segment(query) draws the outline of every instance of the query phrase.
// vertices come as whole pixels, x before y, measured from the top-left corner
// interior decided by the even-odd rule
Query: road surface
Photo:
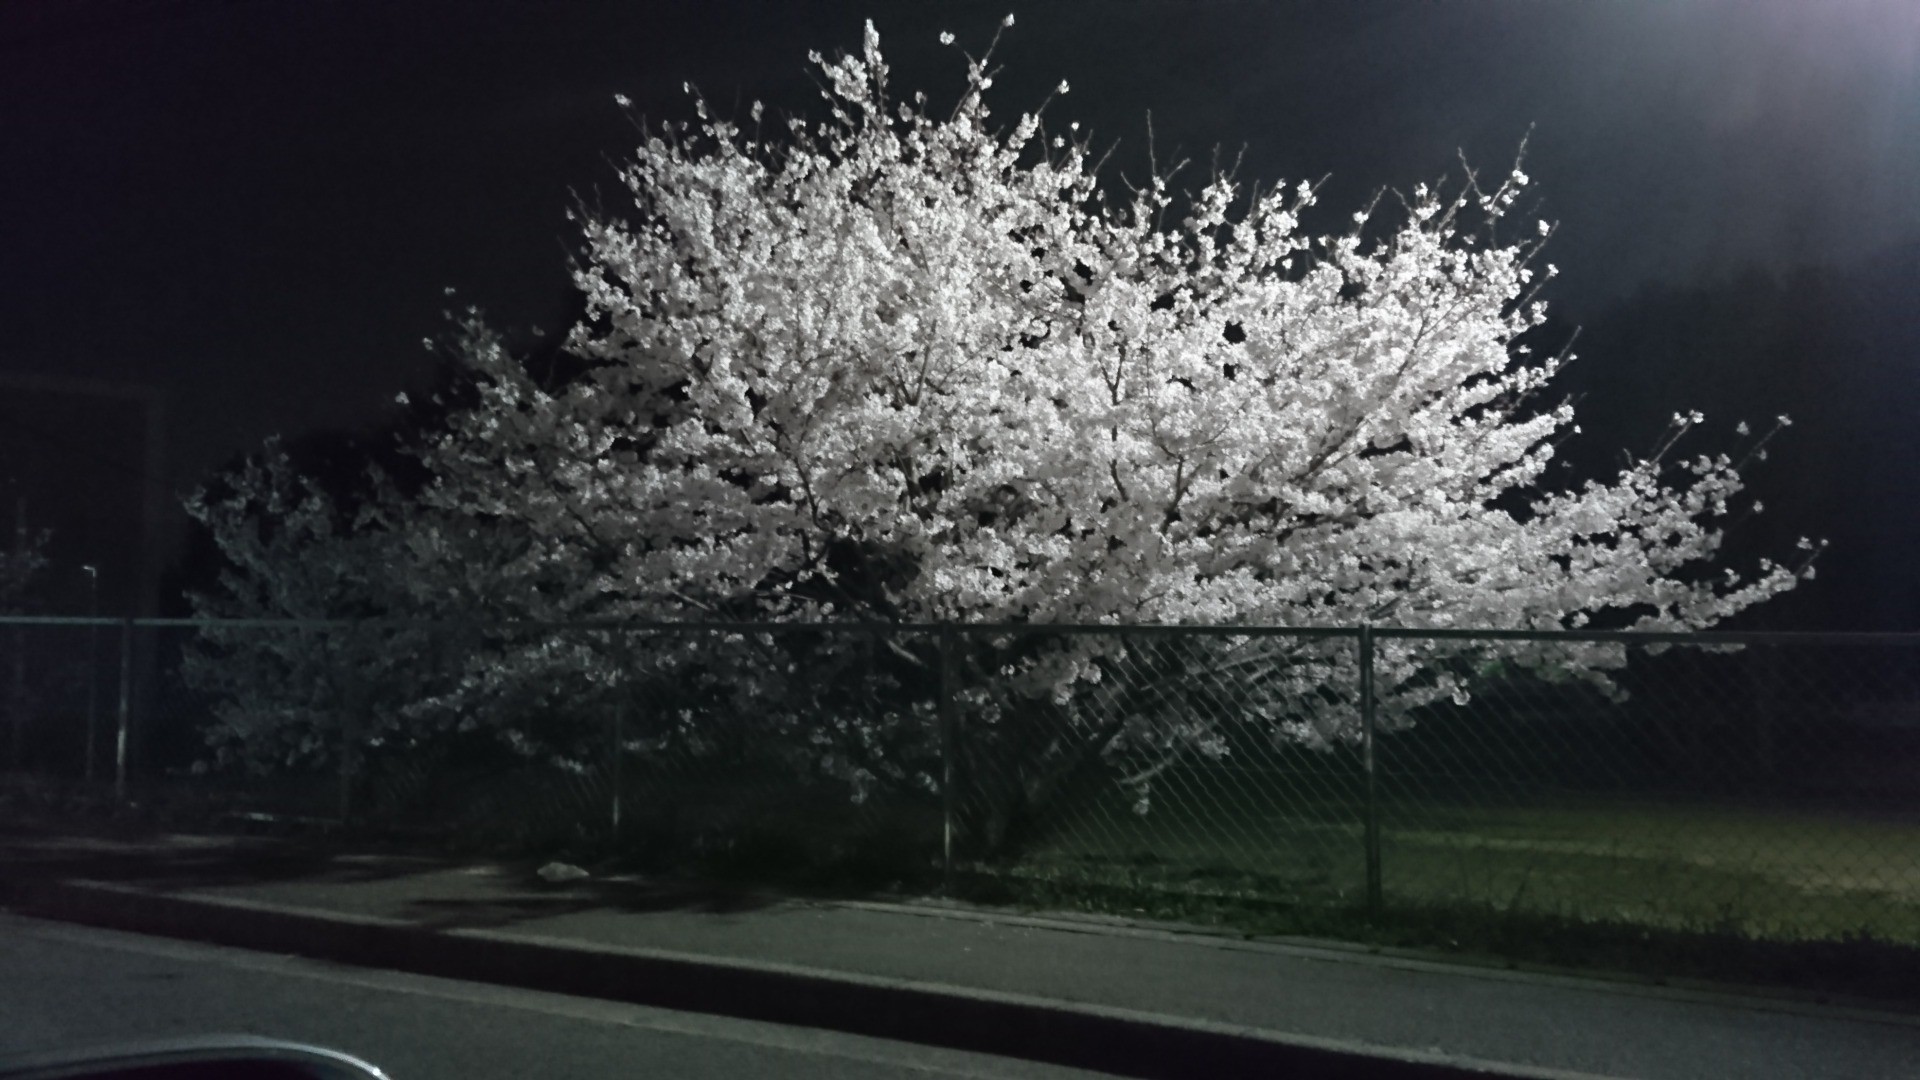
[[[1097,1077],[1095,1073],[841,1034],[366,969],[0,915],[0,1056],[134,1039],[236,1033],[288,1038],[343,1050],[379,1065],[395,1080],[556,1080],[765,1077],[780,1080],[920,1078],[1028,1078],[1042,1080]]]

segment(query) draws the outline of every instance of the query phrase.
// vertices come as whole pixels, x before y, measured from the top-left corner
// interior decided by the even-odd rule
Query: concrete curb
[[[830,1030],[1146,1078],[1306,1075],[1324,1079],[1441,1080],[1500,1077],[1542,1080],[1601,1080],[1589,1074],[1505,1065],[1015,994],[659,950],[584,945],[580,942],[486,930],[429,930],[402,921],[88,881],[0,881],[0,900],[22,915],[401,971]]]

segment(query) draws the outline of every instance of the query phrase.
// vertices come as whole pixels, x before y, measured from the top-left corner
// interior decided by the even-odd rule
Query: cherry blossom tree
[[[438,642],[423,628],[369,623],[435,614],[410,606],[406,575],[421,568],[406,561],[405,528],[392,518],[400,499],[376,471],[368,475],[371,488],[353,511],[313,479],[297,474],[286,451],[275,439],[230,473],[186,499],[187,513],[211,534],[226,562],[214,587],[188,595],[196,616],[212,620],[182,654],[184,682],[213,702],[206,733],[215,761],[260,769],[336,758],[415,727],[413,704],[432,689],[428,663]]]
[[[403,540],[419,564],[456,562],[463,529],[510,531],[512,557],[485,566],[492,609],[528,618],[1000,623],[1576,628],[1703,629],[1794,585],[1812,566],[1717,567],[1714,556],[1742,485],[1731,455],[1681,452],[1702,418],[1678,415],[1670,440],[1611,477],[1569,484],[1549,472],[1557,442],[1579,432],[1570,405],[1542,401],[1568,356],[1531,356],[1523,335],[1543,320],[1542,222],[1503,242],[1529,180],[1518,165],[1493,186],[1474,173],[1359,210],[1343,235],[1310,235],[1311,184],[1248,189],[1227,173],[1182,196],[1159,168],[1140,185],[1113,190],[1074,123],[1050,134],[1039,109],[994,127],[989,56],[966,58],[966,84],[950,114],[937,116],[923,93],[897,98],[872,24],[860,53],[817,64],[829,117],[775,122],[755,103],[744,127],[692,99],[695,121],[650,128],[622,175],[634,203],[627,218],[580,213],[585,249],[573,275],[588,310],[566,342],[585,370],[563,386],[542,385],[475,316],[460,328],[478,397],[422,453],[432,478]],[[1144,797],[1154,772],[1186,753],[1223,754],[1222,726],[1240,720],[1281,741],[1337,746],[1357,731],[1352,641],[1221,637],[1204,649],[1147,649],[1122,636],[966,635],[955,669],[978,784],[1002,778],[998,821],[1089,759],[1114,764]],[[927,786],[934,727],[932,636],[890,638],[898,691],[853,721],[792,690],[807,661],[790,655],[715,675],[762,688],[761,715],[787,732],[841,724],[822,758],[863,791],[877,783]],[[1625,654],[1617,645],[1397,641],[1381,649],[1374,669],[1383,725],[1408,724],[1420,708],[1470,694],[1479,661],[1539,662],[1608,687]],[[485,659],[491,686],[554,670],[552,651],[504,650]],[[1195,708],[1191,686],[1237,679],[1238,714]],[[583,677],[611,662],[588,649],[573,658]]]

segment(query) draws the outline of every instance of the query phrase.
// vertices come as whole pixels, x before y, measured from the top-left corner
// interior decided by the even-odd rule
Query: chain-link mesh
[[[1361,771],[1345,721],[1356,701],[1353,641],[1339,636],[1131,633],[1062,635],[1036,630],[1008,636],[965,635],[961,643],[1023,654],[1030,673],[1003,664],[998,675],[1037,675],[1031,694],[992,694],[992,674],[971,655],[959,664],[985,706],[963,710],[958,736],[969,853],[995,872],[1053,879],[1289,898],[1346,896],[1362,884]]]
[[[1747,643],[1738,648],[1617,645],[1611,695],[1578,677],[1592,667],[1579,642],[1526,641],[1533,670],[1489,670],[1475,682],[1465,704],[1430,709],[1413,728],[1378,740],[1383,875],[1387,894],[1401,902],[1484,905],[1599,922],[1734,932],[1767,938],[1837,938],[1857,934],[1920,943],[1920,680],[1916,680],[1916,641]],[[1382,642],[1383,651],[1420,648],[1423,641],[1407,638]]]
[[[17,624],[0,627],[0,726],[0,758],[19,771],[83,774],[90,760],[96,769],[103,763],[100,718],[112,692],[114,673],[108,669],[109,651],[97,640],[100,630],[86,627],[33,627]],[[93,756],[89,758],[89,715],[95,721],[91,737]]]
[[[242,823],[347,821],[518,851],[618,851],[649,862],[761,874],[849,866],[875,881],[926,880],[939,867],[998,878],[1337,907],[1465,908],[1666,929],[1732,931],[1763,938],[1920,940],[1920,637],[1893,635],[1649,636],[1229,628],[279,624],[0,619],[0,690],[12,787],[38,775],[109,786],[124,759],[128,800],[196,807],[206,819]]]

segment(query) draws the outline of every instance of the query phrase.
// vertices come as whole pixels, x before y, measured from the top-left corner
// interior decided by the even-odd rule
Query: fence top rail
[[[1373,626],[1371,632],[1374,638],[1433,640],[1539,640],[1639,644],[1868,644],[1920,646],[1920,632],[1880,631],[1746,631],[1532,630],[1448,628],[1414,628]]]
[[[1362,626],[1300,626],[1212,624],[962,623],[939,623],[585,620],[299,619],[139,618],[0,615],[0,626],[325,630],[358,628],[385,629],[533,631],[612,631],[638,633],[814,633],[931,635],[945,633],[1009,635],[1046,634],[1070,635],[1360,638]],[[1546,641],[1636,644],[1804,644],[1920,646],[1920,632],[1834,631],[1677,631],[1462,628],[1429,628],[1368,625],[1373,639],[1480,641]]]
[[[138,628],[202,628],[316,630],[361,628],[374,629],[438,629],[552,631],[614,631],[664,633],[757,633],[938,634],[950,631],[971,634],[1051,634],[1345,637],[1358,637],[1359,627],[1289,627],[1257,625],[1002,623],[939,623],[851,621],[725,621],[408,619],[132,618],[0,615],[0,626],[132,626]]]

